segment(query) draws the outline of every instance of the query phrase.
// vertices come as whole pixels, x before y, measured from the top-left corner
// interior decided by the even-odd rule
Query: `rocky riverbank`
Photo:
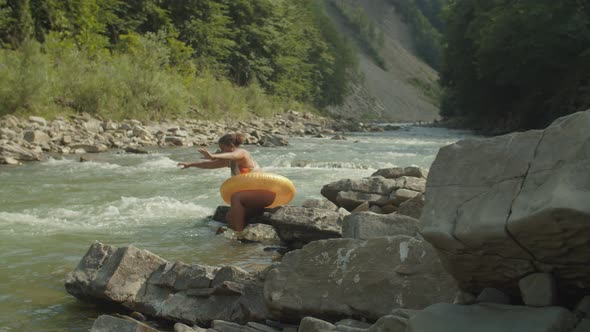
[[[278,114],[271,118],[259,118],[255,117],[242,121],[212,121],[189,119],[170,120],[158,122],[142,122],[137,120],[113,121],[93,117],[87,114],[83,114],[67,118],[61,117],[49,121],[41,117],[31,116],[25,119],[7,115],[0,119],[0,164],[17,165],[22,162],[44,160],[49,154],[80,154],[105,152],[111,149],[118,149],[131,153],[145,153],[147,147],[204,146],[214,144],[220,136],[228,132],[243,132],[247,139],[246,144],[253,144],[270,147],[288,144],[287,138],[291,136],[318,135],[332,135],[344,131],[376,131],[384,129],[378,127],[341,120],[336,120],[308,113],[291,112]]]
[[[346,179],[325,185],[322,192],[326,199],[306,201],[302,206],[286,206],[267,211],[257,222],[261,230],[235,235],[249,241],[272,239],[270,243],[285,245],[288,251],[279,262],[257,271],[247,271],[231,266],[219,267],[168,261],[152,253],[131,246],[119,248],[99,243],[93,244],[76,269],[66,277],[66,290],[81,299],[111,303],[135,312],[130,316],[99,316],[91,331],[159,331],[141,321],[145,316],[166,320],[175,324],[158,330],[228,332],[240,331],[445,332],[481,331],[486,332],[581,332],[590,330],[590,273],[586,264],[590,230],[590,186],[588,171],[590,167],[590,115],[589,111],[561,118],[545,130],[516,133],[488,139],[464,140],[441,149],[429,172],[415,167],[382,169],[365,179]]]

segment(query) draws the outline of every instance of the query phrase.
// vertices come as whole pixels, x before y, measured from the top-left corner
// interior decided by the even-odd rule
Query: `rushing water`
[[[78,301],[67,293],[63,286],[65,274],[73,270],[90,245],[96,241],[119,246],[132,245],[149,250],[168,260],[215,265],[232,264],[248,269],[270,262],[273,254],[263,250],[263,246],[255,244],[242,244],[214,234],[219,224],[207,218],[222,201],[218,192],[219,185],[229,176],[229,169],[213,170],[188,169],[182,170],[176,167],[177,162],[199,159],[195,148],[153,149],[149,155],[119,154],[115,151],[87,157],[92,161],[80,163],[77,156],[60,157],[39,163],[29,163],[19,167],[1,167],[0,173],[0,331],[87,331],[101,311],[93,305]],[[410,127],[394,132],[348,135],[346,141],[312,138],[292,138],[288,147],[272,148],[246,147],[265,170],[290,177],[299,192],[292,204],[299,204],[308,198],[321,198],[320,189],[324,184],[344,178],[358,178],[369,176],[378,168],[415,165],[429,168],[439,148],[463,138],[472,137],[469,133],[443,129]]]

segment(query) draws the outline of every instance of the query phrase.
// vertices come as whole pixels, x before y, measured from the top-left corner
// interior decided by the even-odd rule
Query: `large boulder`
[[[440,303],[431,306],[417,313],[409,319],[406,332],[470,332],[474,331],[483,332],[497,332],[501,331],[520,332],[567,332],[576,326],[577,320],[574,315],[565,308],[557,307],[535,308],[497,304],[459,305]]]
[[[147,251],[138,249],[132,246],[119,248],[97,243],[92,245],[75,270],[67,275],[65,286],[67,291],[76,297],[87,300],[98,300],[116,303],[133,310],[158,318],[189,323],[209,325],[212,321],[217,319],[242,323],[265,320],[268,313],[263,301],[262,290],[262,283],[257,277],[237,268],[231,267],[220,268],[196,264],[188,265],[181,262],[171,263]]]
[[[309,316],[330,320],[341,318],[364,318],[374,321],[398,308],[420,309],[437,302],[452,302],[457,289],[453,280],[443,269],[435,252],[429,244],[412,237],[400,235],[399,236],[374,238],[365,241],[353,239],[333,239],[312,242],[301,249],[286,254],[283,258],[282,263],[268,273],[264,288],[265,302],[273,315],[281,320],[294,321]]]
[[[493,138],[464,140],[440,149],[428,176],[425,205],[421,218],[424,225],[422,235],[437,248],[444,263],[463,289],[476,292],[486,287],[494,287],[513,294],[518,293],[518,282],[522,277],[535,272],[551,272],[562,292],[572,295],[590,292],[590,268],[587,263],[590,252],[590,215],[590,152],[590,111],[573,114],[559,119],[546,129],[510,134]]]

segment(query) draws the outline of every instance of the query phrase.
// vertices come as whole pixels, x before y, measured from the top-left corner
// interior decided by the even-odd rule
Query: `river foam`
[[[156,225],[202,219],[211,214],[214,209],[190,202],[183,202],[170,197],[155,196],[147,198],[129,197],[121,197],[120,200],[96,206],[90,205],[81,205],[64,208],[60,207],[52,208],[36,208],[28,209],[18,212],[0,212],[0,224],[4,225],[3,230],[13,233],[25,232],[40,233],[78,232],[104,230],[122,230],[149,225]]]

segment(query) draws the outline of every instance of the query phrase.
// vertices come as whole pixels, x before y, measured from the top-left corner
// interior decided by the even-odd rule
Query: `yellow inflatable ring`
[[[250,173],[233,176],[226,180],[220,187],[220,192],[223,199],[226,203],[231,204],[231,199],[232,195],[240,191],[255,190],[265,190],[273,192],[276,194],[275,201],[268,207],[273,207],[287,204],[294,198],[296,191],[292,182],[287,178],[276,174],[261,172],[252,172]]]

